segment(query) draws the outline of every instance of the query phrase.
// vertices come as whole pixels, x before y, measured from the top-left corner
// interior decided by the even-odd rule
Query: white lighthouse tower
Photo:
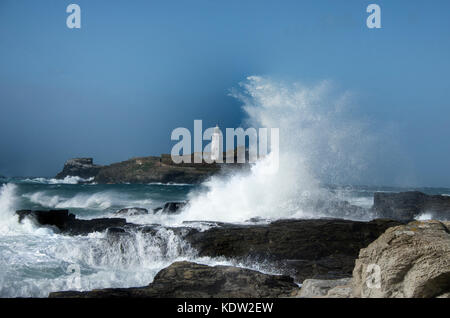
[[[214,161],[218,161],[220,157],[221,153],[221,133],[219,128],[217,124],[212,135],[211,144],[211,160]]]

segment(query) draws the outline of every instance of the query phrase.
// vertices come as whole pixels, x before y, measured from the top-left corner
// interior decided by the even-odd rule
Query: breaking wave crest
[[[18,223],[18,218],[15,212],[17,209],[19,198],[17,194],[17,185],[9,183],[7,184],[3,184],[0,188],[0,235],[20,235],[32,233],[45,233],[49,230],[41,228],[37,228],[28,220],[26,220],[21,224]]]

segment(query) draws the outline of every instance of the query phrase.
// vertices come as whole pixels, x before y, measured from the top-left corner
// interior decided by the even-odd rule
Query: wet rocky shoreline
[[[159,272],[148,286],[129,288],[113,288],[88,291],[66,291],[49,293],[49,298],[121,298],[125,297],[136,298],[193,298],[214,297],[223,298],[296,297],[359,298],[363,297],[376,298],[384,297],[415,298],[450,298],[450,222],[428,221],[413,221],[408,224],[390,227],[377,239],[361,250],[354,260],[352,273],[343,278],[313,279],[305,279],[300,286],[292,276],[263,274],[257,271],[239,267],[227,266],[209,266],[186,261],[173,263]],[[375,267],[381,275],[374,279],[377,270],[372,272]]]
[[[241,225],[212,222],[215,226],[202,231],[190,226],[167,229],[189,244],[200,256],[217,257],[233,260],[241,265],[256,263],[265,263],[277,268],[282,275],[270,275],[243,268],[230,266],[209,266],[186,262],[177,262],[159,272],[152,283],[146,287],[105,289],[88,292],[52,292],[49,297],[450,297],[450,221],[415,221],[409,216],[416,216],[433,206],[432,212],[442,220],[449,220],[450,210],[450,197],[430,196],[419,193],[410,192],[394,194],[377,194],[372,209],[379,217],[390,216],[365,222],[331,218],[313,219],[293,219],[279,220],[266,224],[249,224]],[[67,210],[48,211],[17,211],[20,221],[28,217],[40,226],[49,226],[65,235],[85,235],[98,231],[106,231],[108,240],[118,241],[139,231],[152,236],[161,226],[155,225],[141,225],[129,223],[123,218],[107,218],[87,220],[79,220]],[[381,287],[376,290],[366,288],[370,264],[375,264],[381,271]],[[166,213],[178,213],[177,205],[172,209],[166,209]],[[349,209],[349,204],[339,204],[340,208]],[[162,213],[163,208],[147,213]]]

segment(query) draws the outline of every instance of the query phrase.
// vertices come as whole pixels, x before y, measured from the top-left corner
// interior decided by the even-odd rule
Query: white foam
[[[426,212],[421,214],[415,218],[416,220],[423,221],[432,220],[433,218],[433,214],[428,212]]]
[[[114,239],[108,239],[105,233],[93,233],[86,237],[76,236],[63,236],[49,233],[41,236],[29,235],[19,237],[1,237],[0,246],[0,297],[47,297],[49,292],[64,290],[89,290],[101,288],[128,287],[147,286],[158,272],[175,261],[188,260],[210,265],[232,265],[231,261],[222,258],[216,259],[205,257],[198,257],[196,252],[185,241],[168,229],[161,228],[154,234],[134,233]],[[69,266],[77,266],[80,270],[78,284],[74,284],[72,274],[68,272]],[[248,264],[235,264],[244,267],[252,267]],[[255,269],[263,266],[256,265]]]
[[[148,185],[153,185],[170,186],[194,186],[194,184],[180,183],[174,183],[170,182],[168,183],[154,182],[150,182],[152,183],[148,183]]]
[[[28,182],[34,183],[49,184],[71,184],[88,183],[92,182],[94,179],[94,177],[89,178],[85,179],[78,176],[67,176],[63,179],[59,179],[49,178],[51,179],[45,178],[40,178],[26,179],[23,181]]]
[[[114,206],[126,206],[149,207],[153,204],[153,200],[149,199],[138,199],[138,200],[130,198],[127,194],[115,191],[101,191],[93,193],[79,193],[70,197],[66,197],[54,194],[48,191],[37,191],[39,192],[30,193],[23,195],[33,203],[39,204],[44,207],[60,209],[67,209],[74,208],[89,209],[104,210]]]
[[[37,227],[29,220],[25,218],[20,224],[18,221],[18,216],[14,213],[17,209],[18,200],[17,191],[17,185],[10,183],[1,186],[0,191],[0,236],[7,235],[14,236],[28,234],[37,234],[37,235],[50,233],[51,231],[45,228],[41,228]]]

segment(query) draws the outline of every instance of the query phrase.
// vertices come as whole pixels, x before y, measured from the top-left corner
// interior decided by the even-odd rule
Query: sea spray
[[[0,188],[0,233],[4,234],[11,231],[11,227],[14,223],[14,208],[16,201],[16,194],[15,194],[17,186],[9,183],[10,184],[3,184]]]
[[[338,212],[334,215],[329,210],[324,214],[314,209],[319,201],[329,201],[335,199],[332,193],[320,186],[324,183],[338,183],[356,180],[360,172],[365,169],[368,162],[368,150],[372,144],[373,138],[366,130],[365,125],[350,118],[346,112],[350,95],[346,93],[340,94],[335,92],[329,82],[324,81],[315,86],[309,87],[299,84],[288,84],[257,76],[251,76],[242,85],[242,90],[231,93],[243,103],[243,109],[247,116],[246,124],[252,127],[280,127],[280,145],[279,170],[270,170],[272,159],[270,155],[256,163],[249,173],[236,172],[230,177],[214,176],[204,184],[208,189],[198,194],[191,194],[189,207],[179,218],[193,220],[216,220],[232,222],[241,222],[252,217],[260,217],[274,219],[290,217],[310,218],[324,216],[339,216]]]
[[[25,220],[23,223],[19,224],[17,214],[16,216],[15,212],[17,208],[18,201],[17,190],[18,186],[12,183],[3,184],[0,188],[0,235],[20,235],[37,232],[42,233],[46,232],[46,229],[36,228],[29,220]]]
[[[3,237],[0,246],[0,297],[47,297],[49,292],[64,290],[89,290],[101,288],[122,288],[148,285],[159,271],[177,261],[187,260],[209,265],[233,265],[261,270],[270,273],[278,273],[266,264],[258,264],[250,262],[239,262],[222,258],[197,257],[197,252],[184,240],[180,234],[163,227],[158,227],[151,231],[130,230],[124,234],[117,236],[111,236],[106,233],[93,233],[87,236],[64,236],[49,232],[45,235],[29,235],[21,237]],[[72,285],[72,274],[67,270],[71,268],[79,268],[79,286]]]
[[[135,233],[115,241],[108,240],[105,233],[97,233],[84,237],[73,237],[54,234],[22,237],[13,241],[8,238],[3,238],[0,248],[2,271],[0,275],[0,296],[7,297],[27,296],[46,297],[50,291],[73,289],[86,290],[97,288],[143,286],[149,284],[157,272],[177,260],[189,259],[193,256],[182,240],[173,237],[173,233],[163,229],[152,235],[146,235]],[[71,277],[67,270],[71,266],[76,266],[80,268],[80,286],[76,288],[70,285]],[[17,252],[13,252],[13,248],[17,248]]]
[[[50,291],[73,289],[68,271],[69,266],[79,266],[81,286],[74,289],[85,290],[96,288],[141,286],[149,284],[157,272],[178,259],[190,259],[195,257],[195,251],[191,249],[183,239],[168,229],[160,228],[151,233],[131,232],[126,236],[113,240],[109,239],[106,233],[93,233],[87,236],[67,236],[61,235],[48,228],[35,226],[30,220],[26,219],[19,223],[15,212],[20,205],[19,187],[24,185],[10,183],[1,185],[0,192],[0,297],[46,297]]]

